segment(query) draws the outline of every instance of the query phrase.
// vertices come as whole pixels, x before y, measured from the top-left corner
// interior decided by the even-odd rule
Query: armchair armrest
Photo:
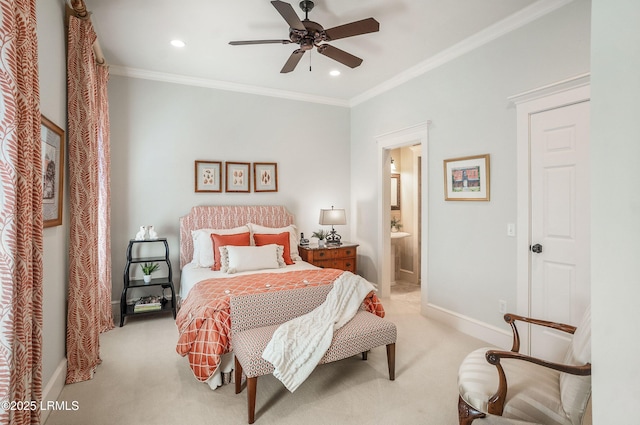
[[[551,328],[572,334],[577,330],[575,326],[559,323],[536,319],[509,313],[504,315],[504,320],[511,326],[513,334],[513,342],[511,351],[516,353],[519,352],[520,346],[520,337],[516,325],[516,321],[520,321],[533,324]]]
[[[559,363],[551,362],[538,358],[510,351],[494,350],[488,350],[485,356],[488,362],[496,366],[500,364],[500,359],[507,358],[521,360],[525,361],[562,372],[582,376],[587,376],[591,374],[591,364],[587,363],[583,365],[570,365]]]

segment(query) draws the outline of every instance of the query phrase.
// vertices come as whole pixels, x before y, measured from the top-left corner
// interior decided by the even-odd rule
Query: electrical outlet
[[[507,302],[504,300],[499,300],[499,312],[503,314],[506,314],[507,310]]]

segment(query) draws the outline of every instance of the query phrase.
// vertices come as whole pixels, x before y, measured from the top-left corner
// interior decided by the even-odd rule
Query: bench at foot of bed
[[[262,354],[276,329],[283,323],[307,313],[322,304],[331,288],[331,284],[292,290],[269,292],[235,297],[231,298],[232,343],[235,355],[235,394],[241,393],[242,374],[247,377],[248,423],[254,423],[257,381],[258,376],[271,374],[274,369],[273,365],[262,358]],[[366,311],[360,309],[349,322],[335,332],[331,345],[318,364],[323,364],[345,359],[358,354],[362,354],[362,359],[366,361],[368,351],[379,346],[386,346],[389,377],[390,381],[395,379],[395,347],[397,332],[395,324]]]

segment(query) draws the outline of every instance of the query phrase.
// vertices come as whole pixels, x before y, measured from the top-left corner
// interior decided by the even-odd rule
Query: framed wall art
[[[195,160],[195,192],[222,192],[222,162],[214,161],[209,161]]]
[[[445,201],[490,201],[490,154],[485,154],[444,160],[444,179]]]
[[[45,117],[41,115],[41,150],[42,166],[43,188],[43,227],[50,227],[62,225],[63,183],[64,161],[64,147],[65,143],[64,130],[59,127]]]
[[[250,192],[250,163],[236,162],[226,162],[225,165],[226,170],[225,174],[226,192]]]
[[[254,187],[254,192],[278,192],[277,163],[253,163]]]

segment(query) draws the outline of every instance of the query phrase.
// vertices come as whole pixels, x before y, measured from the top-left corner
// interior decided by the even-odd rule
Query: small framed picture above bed
[[[195,160],[195,192],[222,192],[222,183],[221,179],[222,175],[222,162]]]
[[[254,192],[278,192],[278,186],[277,163],[253,163],[254,183]]]
[[[250,163],[238,162],[225,162],[226,173],[226,192],[242,192],[246,193],[250,192]]]

